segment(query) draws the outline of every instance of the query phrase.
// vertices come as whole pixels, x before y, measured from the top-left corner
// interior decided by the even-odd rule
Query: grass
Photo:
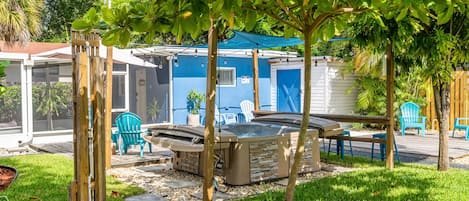
[[[460,169],[451,169],[446,172],[438,172],[435,165],[421,165],[401,163],[402,164],[396,164],[394,170],[388,170],[384,168],[384,163],[380,161],[371,163],[369,158],[361,157],[346,157],[344,161],[341,161],[338,156],[332,155],[328,157],[327,154],[322,153],[321,158],[330,163],[335,163],[346,166],[358,167],[363,169],[334,176],[321,178],[310,182],[298,185],[295,191],[295,200],[402,200],[469,200],[469,171]],[[254,197],[243,199],[243,201],[253,201],[284,200],[284,191],[275,192],[271,191]]]
[[[0,192],[0,196],[7,196],[11,201],[18,200],[54,201],[61,201],[68,200],[68,191],[69,185],[73,178],[74,167],[73,166],[73,159],[60,155],[46,154],[39,154],[35,155],[29,155],[0,158],[0,164],[16,168],[18,172],[18,176],[11,186],[3,192]],[[106,186],[106,195],[108,196],[107,200],[114,201],[124,200],[121,198],[110,198],[111,191],[117,191],[121,197],[126,197],[146,192],[142,188],[134,186],[130,186],[122,183],[110,177],[107,177]]]

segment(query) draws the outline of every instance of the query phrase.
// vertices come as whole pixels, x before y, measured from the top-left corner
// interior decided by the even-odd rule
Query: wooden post
[[[213,17],[210,18],[211,26],[209,30],[208,41],[208,63],[207,74],[206,97],[206,107],[204,135],[204,169],[203,197],[203,201],[209,201],[213,200],[213,193],[214,189],[213,182],[214,160],[214,117],[215,107],[216,85],[217,44],[218,36],[215,20]]]
[[[71,47],[72,57],[72,86],[73,108],[73,153],[76,155],[73,157],[74,161],[74,180],[72,180],[70,185],[69,192],[69,201],[77,201],[77,191],[78,171],[78,162],[76,154],[77,152],[78,121],[77,115],[77,102],[78,92],[77,77],[78,73],[77,62],[76,55],[77,57],[77,47],[73,43]],[[71,35],[72,39],[74,39],[78,36],[76,32],[72,32]]]
[[[99,69],[95,68],[91,69],[93,73],[91,82],[93,84],[93,111],[98,113],[93,116],[100,120],[93,119],[94,125],[95,123],[93,136],[90,136],[89,96],[88,95],[90,75],[88,71],[90,66],[89,57],[93,57],[99,55],[100,36],[95,32],[84,34],[72,30],[72,77],[73,81],[74,117],[74,130],[73,134],[74,146],[74,180],[70,182],[69,195],[69,200],[74,201],[99,200],[105,200],[105,174],[104,169],[105,165],[104,160],[104,121],[103,116],[104,110],[103,95],[102,64]],[[93,149],[90,149],[90,140],[93,139]],[[94,180],[89,181],[91,175]]]
[[[90,174],[89,147],[88,137],[89,127],[89,121],[88,88],[88,71],[89,61],[88,56],[85,51],[79,54],[79,70],[78,79],[79,83],[78,90],[79,95],[78,98],[77,109],[79,117],[79,125],[76,129],[78,130],[77,153],[75,153],[78,160],[77,169],[78,167],[78,183],[77,188],[78,200],[82,201],[89,200],[89,185],[88,178]]]
[[[258,61],[258,49],[253,49],[252,54],[252,58],[253,76],[253,93],[254,106],[254,110],[256,111],[260,110],[259,95],[259,85],[258,78],[259,80]]]
[[[104,106],[103,93],[104,95],[103,69],[104,67],[102,59],[97,56],[92,58],[91,73],[91,100],[93,108],[93,150],[94,172],[94,200],[106,201],[105,168],[105,138],[106,136],[104,130]]]
[[[394,167],[394,124],[395,122],[393,106],[394,98],[394,57],[392,49],[392,41],[389,41],[386,48],[386,68],[387,74],[386,80],[387,96],[386,103],[387,117],[390,119],[387,125],[386,133],[387,137],[386,138],[386,168],[392,170]]]
[[[112,168],[111,167],[111,141],[112,129],[111,131],[112,125],[112,80],[113,60],[113,56],[112,58],[113,52],[113,46],[109,46],[107,47],[106,66],[106,88],[105,95],[106,99],[105,108],[105,150],[105,155],[106,159],[105,164],[106,169]],[[112,4],[111,1],[113,0],[105,0],[105,4],[106,2],[109,9],[110,9]]]
[[[107,49],[106,71],[106,84],[105,101],[106,99],[105,106],[105,141],[106,147],[105,145],[106,157],[106,169],[112,168],[111,167],[111,135],[112,129],[111,131],[112,123],[112,77],[113,61],[113,57],[112,59],[113,51],[112,53],[113,48],[112,46],[108,46]]]

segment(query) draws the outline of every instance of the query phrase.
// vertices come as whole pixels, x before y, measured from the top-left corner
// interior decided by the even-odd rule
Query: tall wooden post
[[[392,41],[389,41],[386,48],[386,69],[387,73],[386,77],[387,95],[386,104],[387,116],[389,120],[386,130],[386,168],[391,169],[395,168],[394,167],[394,123],[395,125],[393,105],[394,99],[394,57],[392,49]]]
[[[203,199],[205,201],[209,201],[213,200],[213,196],[214,188],[213,184],[214,158],[214,117],[215,107],[216,85],[216,74],[218,34],[216,27],[215,18],[210,18],[211,26],[209,30],[208,41],[208,66],[207,73],[206,96],[206,113],[204,133],[204,167]]]
[[[259,95],[259,83],[258,78],[259,80],[258,61],[258,49],[253,49],[252,56],[253,77],[253,94],[254,106],[254,110],[256,111],[260,110]]]
[[[79,201],[89,200],[89,185],[88,178],[90,174],[90,169],[89,146],[88,136],[89,128],[89,113],[88,90],[88,71],[89,61],[88,56],[85,51],[79,54],[79,69],[78,80],[79,85],[78,88],[78,98],[77,109],[79,116],[79,123],[77,129],[78,138],[77,144],[78,152],[73,154],[76,155],[78,162],[77,166],[78,170],[78,184],[77,188],[78,196],[77,195]]]
[[[104,127],[104,90],[103,73],[104,65],[102,59],[97,56],[92,58],[91,73],[91,84],[92,88],[91,93],[91,99],[93,111],[93,150],[94,172],[94,200],[98,200],[102,201],[106,200],[105,169],[105,154],[106,150],[105,141],[106,135]]]
[[[106,152],[104,143],[105,139],[104,130],[104,125],[103,76],[103,66],[102,61],[99,57],[100,36],[96,33],[83,34],[79,32],[72,31],[72,69],[74,109],[74,137],[74,179],[70,185],[69,200],[74,201],[96,200],[105,201],[105,157],[104,153]],[[88,94],[90,88],[89,83],[92,83],[91,99],[92,107],[89,106],[90,98]],[[92,124],[90,122],[90,111],[94,112]],[[93,58],[91,70],[89,58]],[[89,134],[93,129],[93,135]]]
[[[112,168],[111,167],[111,135],[112,129],[111,131],[112,123],[112,76],[113,62],[112,53],[113,48],[114,47],[111,46],[107,47],[106,73],[106,77],[105,106],[105,137],[106,165],[106,169]]]
[[[78,154],[77,143],[78,129],[77,107],[78,87],[77,76],[78,72],[77,63],[77,52],[79,52],[78,47],[72,43],[71,49],[72,57],[72,87],[73,109],[73,153],[75,154],[74,159],[74,180],[71,181],[69,192],[69,201],[77,201],[77,188],[78,174],[79,176],[78,169],[78,159],[76,155],[77,152]],[[77,37],[78,32],[73,32],[72,31],[71,36],[73,39]]]

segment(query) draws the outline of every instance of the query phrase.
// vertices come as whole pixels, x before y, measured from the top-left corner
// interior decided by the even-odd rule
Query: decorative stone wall
[[[319,152],[319,143],[317,138],[317,134],[307,134],[305,138],[304,151],[302,159],[300,163],[300,166],[299,173],[303,173],[317,171],[320,169],[319,163],[320,165]],[[290,139],[290,152],[291,150],[290,157],[290,167],[292,167],[294,161],[294,157],[296,152],[298,137],[299,133],[296,132],[291,134]]]
[[[174,151],[173,154],[173,167],[174,169],[188,172],[202,176],[203,176],[203,168],[200,166],[203,166],[203,155],[202,157],[203,152],[186,152]],[[214,167],[214,174],[217,175],[223,175],[223,166],[226,165],[225,158],[225,149],[223,152],[219,150],[215,150],[215,155],[220,158],[221,162]],[[216,158],[215,161],[217,160]]]
[[[173,168],[177,170],[180,170],[189,172],[195,174],[201,174],[203,173],[199,173],[199,166],[204,164],[199,164],[200,158],[200,152],[183,152],[175,151],[173,154]]]
[[[228,153],[226,149],[219,150],[221,149],[218,149],[214,150],[215,157],[214,159],[215,164],[216,162],[214,169],[214,175],[224,176],[224,172],[223,170],[224,168],[227,164],[227,159],[224,159],[229,157],[227,155]],[[219,158],[219,163],[216,163],[218,158]]]
[[[278,174],[279,163],[278,160],[278,150],[279,148],[277,140],[273,140],[269,141],[264,141],[252,142],[249,144],[250,170],[250,174],[251,182],[255,182],[277,178],[279,177]]]

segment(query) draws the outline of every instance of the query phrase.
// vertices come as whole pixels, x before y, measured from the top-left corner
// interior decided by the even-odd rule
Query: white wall
[[[345,67],[346,64],[335,62],[327,62],[326,60],[320,59],[313,62],[311,80],[312,87],[311,92],[311,113],[342,114],[352,114],[356,103],[356,98],[358,93],[355,88],[350,94],[346,94],[347,90],[352,87],[356,76],[347,73],[344,77],[341,76],[341,72]],[[277,81],[276,69],[302,69],[301,84],[302,91],[304,92],[303,69],[304,65],[303,62],[287,62],[283,61],[278,63],[273,63],[271,66],[271,95],[272,111],[277,108],[277,87],[276,85]],[[303,102],[303,98],[302,96],[301,102]]]
[[[327,101],[328,105],[327,104],[328,111],[325,113],[336,114],[353,114],[357,98],[358,92],[356,89],[351,90],[350,94],[346,94],[349,89],[354,86],[354,81],[357,77],[351,74],[345,74],[342,78],[341,71],[345,68],[345,64],[333,63],[329,63],[328,73],[329,83],[328,89],[330,93]]]
[[[310,112],[313,113],[327,113],[328,108],[327,107],[328,93],[326,89],[328,85],[327,70],[327,63],[324,61],[318,61],[317,64],[313,61],[311,72],[311,107]]]

